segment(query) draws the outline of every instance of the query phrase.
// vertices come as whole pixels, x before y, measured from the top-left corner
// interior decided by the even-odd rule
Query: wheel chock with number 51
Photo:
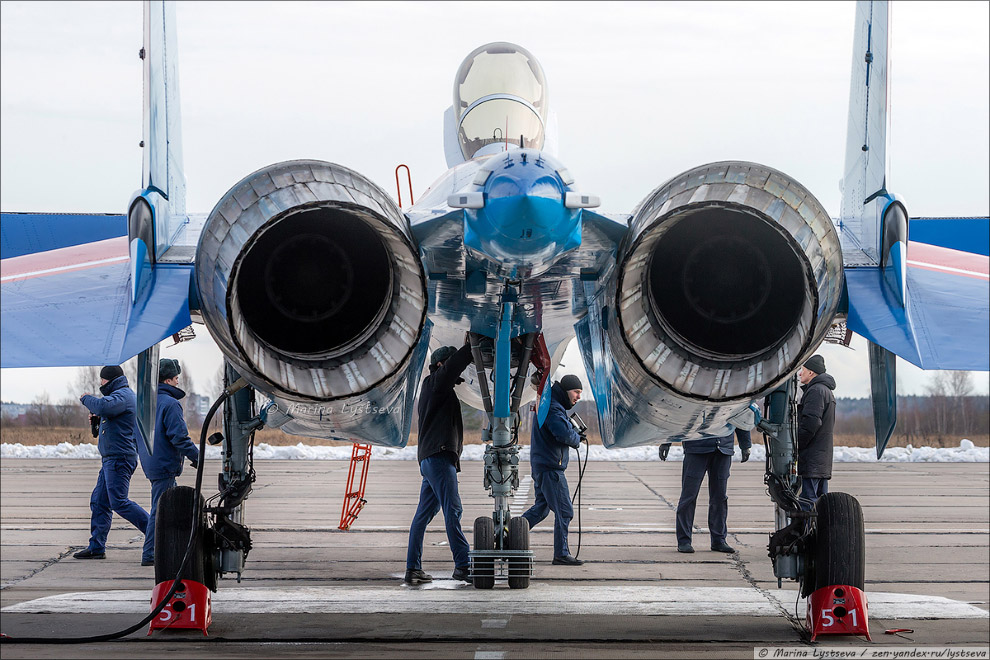
[[[868,641],[872,641],[869,632],[867,612],[867,598],[863,591],[854,587],[843,585],[834,585],[818,589],[809,596],[807,602],[807,624],[813,642],[820,635],[865,635]]]
[[[212,600],[210,590],[204,585],[194,581],[183,579],[169,602],[151,622],[148,633],[149,637],[154,630],[167,629],[198,629],[208,636],[207,629],[212,622]],[[151,604],[152,609],[156,608],[172,587],[173,581],[165,581],[156,585],[152,593]]]

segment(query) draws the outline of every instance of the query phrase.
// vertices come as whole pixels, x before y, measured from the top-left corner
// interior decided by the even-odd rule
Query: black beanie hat
[[[805,362],[803,366],[808,369],[819,375],[825,373],[826,369],[824,358],[820,355],[814,355]]]
[[[431,354],[430,364],[432,367],[441,363],[457,352],[457,349],[452,346],[444,346],[437,349]]]
[[[163,382],[176,376],[181,373],[181,369],[177,360],[166,358],[161,358],[159,364],[159,382]]]
[[[104,379],[108,381],[112,381],[117,378],[124,375],[120,366],[113,365],[103,366],[100,372],[100,378]]]
[[[566,375],[558,382],[564,391],[577,390],[583,390],[582,381],[575,375]]]

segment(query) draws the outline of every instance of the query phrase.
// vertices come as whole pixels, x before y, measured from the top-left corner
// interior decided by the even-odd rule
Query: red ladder
[[[339,527],[340,530],[348,530],[366,503],[364,496],[368,473],[368,463],[371,457],[371,445],[355,443],[353,447]],[[354,487],[355,476],[358,472],[358,465],[360,465],[359,484],[356,490]]]

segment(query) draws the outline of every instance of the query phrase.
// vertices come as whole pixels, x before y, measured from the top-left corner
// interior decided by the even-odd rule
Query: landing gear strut
[[[515,374],[510,376],[512,360],[511,323],[516,294],[512,287],[507,287],[503,293],[500,317],[493,346],[494,401],[488,386],[481,336],[471,332],[470,341],[482,396],[488,417],[488,427],[482,432],[486,447],[484,462],[484,485],[496,502],[492,517],[479,517],[474,523],[474,549],[469,553],[473,583],[479,589],[493,589],[496,575],[508,577],[509,588],[528,588],[533,568],[533,553],[529,548],[529,522],[522,518],[511,518],[508,502],[519,485],[518,466],[519,406],[536,337],[535,333],[523,335],[517,345],[518,359]]]

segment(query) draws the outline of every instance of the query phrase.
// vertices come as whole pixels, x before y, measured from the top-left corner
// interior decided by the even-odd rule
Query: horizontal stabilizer
[[[191,266],[162,266],[156,269],[143,296],[132,306],[129,262],[126,236],[3,259],[0,269],[0,308],[2,312],[2,368],[119,364],[191,324],[188,301]]]
[[[46,213],[5,213],[0,214],[0,258],[5,259],[17,257],[95,242],[127,235],[126,217],[121,214],[68,214]]]
[[[905,307],[900,306],[883,282],[884,272],[878,267],[847,268],[845,273],[849,302],[848,328],[923,369],[962,370],[990,370],[990,313],[987,308],[990,297],[990,277],[987,258],[948,249],[911,242],[908,248],[906,279],[909,293]]]
[[[910,241],[986,256],[990,255],[990,217],[911,217],[909,227]]]

